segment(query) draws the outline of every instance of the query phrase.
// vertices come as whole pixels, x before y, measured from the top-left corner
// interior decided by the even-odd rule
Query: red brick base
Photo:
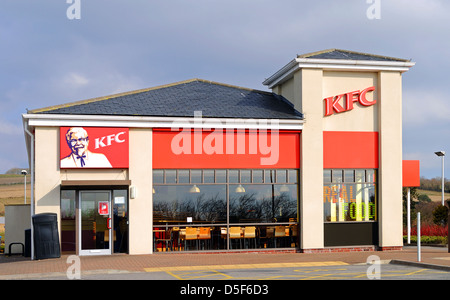
[[[268,249],[241,250],[231,250],[209,251],[200,251],[184,252],[184,254],[232,254],[234,253],[238,254],[247,253],[262,253],[267,254],[274,253],[272,254],[287,253],[328,253],[351,252],[358,252],[381,251],[402,251],[402,246],[387,247],[369,246],[349,246],[347,247],[333,247],[310,249],[302,249],[290,248],[276,249],[272,248]],[[157,253],[177,253],[176,251],[174,252],[168,251],[170,252],[154,252]]]
[[[381,251],[399,251],[403,250],[403,247],[401,246],[393,246],[389,247],[378,247],[378,250]]]
[[[354,252],[375,251],[398,251],[402,250],[402,246],[388,247],[366,246],[352,246],[348,247],[329,247],[325,248],[309,249],[301,249],[300,252],[303,253],[326,253],[347,252]]]

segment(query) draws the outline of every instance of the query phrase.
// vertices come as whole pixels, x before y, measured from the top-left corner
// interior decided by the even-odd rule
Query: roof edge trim
[[[271,89],[291,78],[292,78],[294,72],[302,68],[308,68],[328,70],[364,71],[369,71],[373,72],[382,71],[388,71],[405,72],[415,65],[415,62],[407,61],[381,61],[359,60],[326,59],[315,59],[311,58],[297,57],[271,76],[263,81],[263,84],[268,86]]]
[[[29,127],[60,127],[71,126],[114,127],[141,128],[170,128],[174,129],[185,128],[208,128],[212,127],[226,129],[257,129],[290,130],[302,130],[305,120],[301,119],[253,119],[231,118],[207,118],[185,117],[159,117],[137,116],[114,116],[92,115],[38,114],[23,114],[22,116]],[[268,122],[256,122],[253,120],[268,120]]]
[[[372,54],[361,52],[346,50],[342,49],[332,48],[333,49],[328,49],[309,53],[298,55],[297,54],[297,58],[310,58],[310,57],[326,53],[329,53],[335,51],[345,52],[347,53],[359,55],[374,57],[384,59],[401,62],[408,62],[412,60],[410,60],[392,57],[381,55]]]

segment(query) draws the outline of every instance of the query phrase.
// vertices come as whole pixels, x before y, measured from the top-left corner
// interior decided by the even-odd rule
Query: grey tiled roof
[[[193,79],[178,83],[147,89],[87,100],[40,109],[29,111],[29,113],[48,114],[102,115],[168,116],[173,117],[194,117],[194,111],[202,111],[202,117],[229,118],[293,119],[303,119],[302,114],[295,109],[290,102],[281,96],[272,93],[239,87],[198,79]]]
[[[410,61],[403,59],[390,57],[378,55],[363,53],[353,51],[337,49],[330,49],[317,52],[300,55],[297,56],[302,58],[321,59],[331,59],[354,60],[359,60],[380,61],[384,61],[403,62]]]

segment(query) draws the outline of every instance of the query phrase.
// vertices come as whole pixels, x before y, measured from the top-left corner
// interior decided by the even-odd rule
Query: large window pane
[[[229,192],[230,206],[230,223],[256,223],[279,222],[289,222],[290,219],[297,217],[297,185],[265,185],[248,184],[246,185],[230,185]]]
[[[202,185],[198,184],[195,189],[193,185],[167,185],[155,186],[155,192],[153,196],[154,222],[159,223],[166,223],[170,225],[193,223],[209,223],[226,222],[226,185]]]
[[[333,222],[356,221],[360,222],[369,221],[376,221],[377,217],[376,206],[377,201],[376,196],[377,185],[374,181],[375,170],[344,170],[345,183],[339,180],[342,173],[340,170],[333,170],[332,182],[324,182],[323,198],[324,204],[324,212],[325,222]],[[329,177],[324,176],[325,181],[329,180]],[[352,176],[352,172],[354,176],[353,182],[351,182]],[[372,183],[365,182],[368,178]],[[323,174],[329,174],[326,169]],[[366,177],[366,173],[371,175]]]
[[[288,247],[298,247],[298,190],[299,174],[298,170],[288,170],[284,169],[274,170],[251,170],[247,169],[237,170],[190,169],[192,170],[154,170],[153,225],[154,251],[185,251],[204,250]]]

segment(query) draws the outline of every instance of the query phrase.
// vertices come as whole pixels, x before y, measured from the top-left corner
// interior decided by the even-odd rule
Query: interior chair
[[[241,249],[241,239],[242,237],[241,232],[241,228],[239,227],[230,227],[229,233],[230,243],[230,248],[232,248],[232,240],[239,239],[239,244]]]
[[[189,243],[188,241],[198,241],[198,232],[196,227],[186,227],[185,242],[185,251],[188,247]],[[197,244],[197,248],[198,250],[198,246]]]
[[[254,241],[254,246],[256,249],[256,227],[254,226],[244,227],[244,242],[246,241],[251,242],[247,239],[253,239]]]
[[[198,240],[204,243],[201,243],[203,249],[205,248],[205,244],[208,245],[209,245],[208,240],[210,243],[211,237],[211,228],[209,227],[200,227],[198,233]]]
[[[275,247],[277,247],[277,241],[281,242],[280,243],[280,246],[284,245],[283,244],[282,242],[285,240],[286,236],[286,226],[276,226],[275,229]]]
[[[172,228],[170,228],[163,232],[162,231],[162,235],[158,238],[156,238],[156,246],[158,242],[159,243],[163,243],[162,244],[165,248],[166,253],[170,247],[171,252],[172,250],[173,252],[172,234]],[[163,249],[162,247],[161,249]]]

